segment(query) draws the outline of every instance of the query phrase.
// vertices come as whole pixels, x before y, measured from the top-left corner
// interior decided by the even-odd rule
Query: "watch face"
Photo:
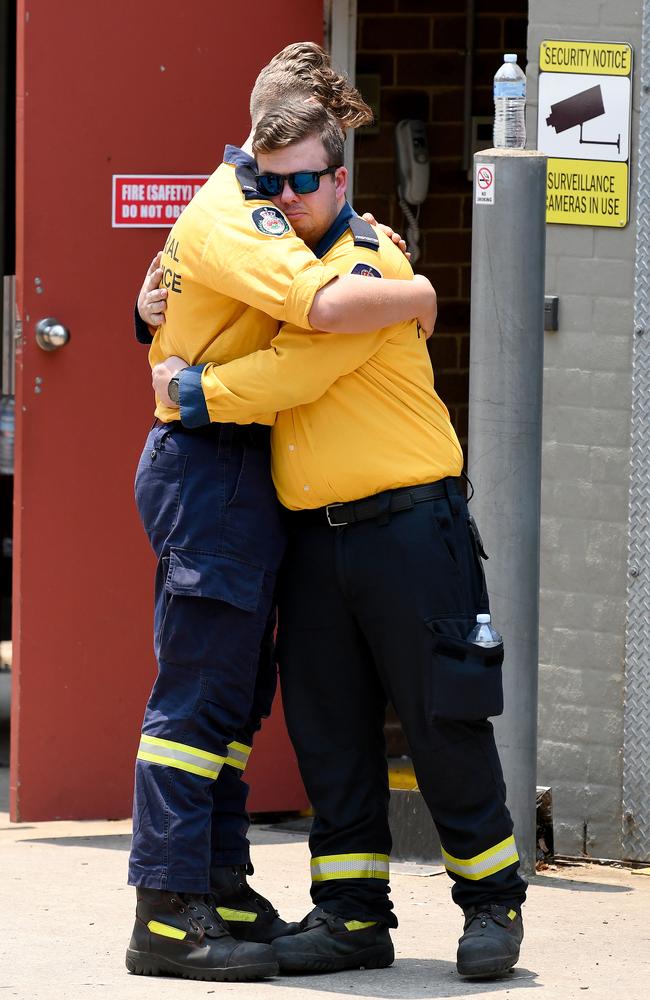
[[[173,376],[170,380],[168,387],[168,394],[170,399],[175,403],[179,402],[179,376]]]

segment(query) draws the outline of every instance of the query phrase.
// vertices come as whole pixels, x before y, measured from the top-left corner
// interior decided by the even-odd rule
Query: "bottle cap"
[[[517,54],[511,53],[509,53],[504,55],[504,62],[511,63],[516,63],[517,61]]]
[[[481,614],[477,614],[477,620],[476,618],[478,624],[486,624],[491,622],[491,615],[483,613]]]

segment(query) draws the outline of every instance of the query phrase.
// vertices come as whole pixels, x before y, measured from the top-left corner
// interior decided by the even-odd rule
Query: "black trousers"
[[[394,704],[410,747],[418,784],[439,832],[454,899],[462,908],[491,901],[517,907],[524,901],[526,885],[518,873],[518,862],[502,773],[489,716],[501,712],[501,655],[465,642],[479,611],[489,610],[482,563],[464,499],[451,479],[444,497],[415,504],[411,509],[342,527],[329,527],[323,510],[286,513],[289,540],[279,584],[279,663],[286,719],[315,816],[310,839],[313,901],[324,909],[350,919],[396,922],[388,896],[388,863],[391,847],[388,813],[389,795],[383,726],[387,698]]]

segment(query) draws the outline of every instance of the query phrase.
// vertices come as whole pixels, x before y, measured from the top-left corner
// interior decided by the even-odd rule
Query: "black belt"
[[[166,422],[156,418],[154,422],[154,427],[162,427],[174,432],[197,436],[204,436],[218,439],[224,426],[232,429],[233,439],[240,443],[259,446],[268,446],[270,439],[270,427],[259,424],[248,424],[244,425],[234,424],[224,424],[217,422],[212,422],[193,428],[185,427],[180,420]]]
[[[451,494],[462,495],[459,478],[448,477],[434,483],[396,489],[387,491],[353,501],[331,504],[321,508],[296,512],[300,515],[311,514],[325,519],[330,526],[337,527],[381,517],[409,509],[416,504],[430,500],[443,498]]]

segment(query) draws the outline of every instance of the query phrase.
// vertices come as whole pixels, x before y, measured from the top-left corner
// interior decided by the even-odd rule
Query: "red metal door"
[[[137,458],[151,420],[152,404],[145,351],[132,340],[132,305],[145,265],[164,239],[164,230],[111,229],[111,180],[113,174],[209,174],[220,160],[225,141],[240,142],[248,132],[248,96],[257,71],[272,54],[293,39],[322,37],[321,1],[227,4],[204,0],[188,4],[159,0],[154,7],[125,0],[93,5],[83,0],[18,0],[17,279],[23,338],[17,373],[14,563],[14,677],[11,761],[11,815],[14,820],[129,815],[131,804],[133,762],[143,708],[155,669],[151,650],[152,560],[134,509],[131,487]],[[252,808],[292,808],[305,803],[286,735],[277,722],[261,740],[252,782],[262,787]],[[43,317],[55,317],[72,332],[68,345],[48,354],[35,343],[35,326]],[[278,773],[284,786],[277,801],[272,795]]]

